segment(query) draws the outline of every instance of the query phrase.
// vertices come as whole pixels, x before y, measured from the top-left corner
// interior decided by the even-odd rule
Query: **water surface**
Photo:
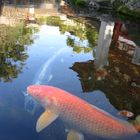
[[[36,133],[35,129],[35,125],[38,118],[43,111],[43,109],[40,105],[35,103],[30,97],[26,95],[26,89],[29,85],[34,84],[42,84],[55,86],[63,89],[85,100],[90,103],[95,105],[101,108],[115,116],[122,119],[128,119],[122,117],[118,115],[118,111],[124,109],[133,109],[129,111],[133,111],[137,116],[139,113],[139,107],[132,107],[135,101],[129,97],[120,94],[116,95],[113,94],[113,89],[117,87],[120,84],[117,78],[113,74],[114,80],[113,84],[109,83],[104,79],[100,80],[96,79],[95,69],[93,64],[94,60],[93,48],[97,45],[98,33],[97,29],[88,25],[85,26],[84,24],[70,20],[74,26],[68,26],[67,22],[65,27],[60,25],[58,26],[51,26],[48,19],[48,25],[44,24],[42,26],[41,19],[38,28],[26,28],[22,35],[19,33],[22,38],[24,34],[25,40],[20,39],[15,48],[8,48],[9,45],[5,45],[1,42],[2,45],[7,47],[6,51],[4,48],[3,53],[0,53],[1,62],[0,75],[0,106],[1,110],[0,115],[0,139],[7,140],[44,140],[48,139],[53,140],[65,140],[67,132],[65,125],[59,119],[54,122],[48,127],[40,133]],[[85,139],[88,140],[96,139],[101,140],[105,139],[94,136],[90,136],[85,134]],[[140,136],[128,138],[131,139],[140,139]],[[114,85],[114,82],[117,86],[115,87],[107,86],[110,85]],[[12,53],[15,51],[19,51],[21,53]],[[17,45],[21,49],[17,50]],[[118,90],[122,93],[121,89],[114,89]],[[124,91],[127,93],[127,87]],[[7,49],[8,50],[7,56],[6,54]],[[26,40],[27,37],[30,40]],[[112,81],[112,78],[108,79]],[[125,102],[126,106],[123,106]]]

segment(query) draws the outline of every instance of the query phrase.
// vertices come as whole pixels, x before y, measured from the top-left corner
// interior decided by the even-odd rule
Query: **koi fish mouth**
[[[37,86],[36,84],[36,86],[32,85],[27,88],[27,93],[33,96],[39,96],[39,95],[42,91],[42,87],[41,86]]]
[[[31,94],[37,92],[38,89],[34,86],[32,85],[28,87],[27,88],[27,93]]]

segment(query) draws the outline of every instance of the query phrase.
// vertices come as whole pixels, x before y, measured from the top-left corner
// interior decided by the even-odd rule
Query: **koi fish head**
[[[44,106],[45,106],[51,103],[52,99],[53,95],[54,97],[54,91],[53,93],[49,86],[37,85],[32,85],[27,88],[27,93],[29,94]]]

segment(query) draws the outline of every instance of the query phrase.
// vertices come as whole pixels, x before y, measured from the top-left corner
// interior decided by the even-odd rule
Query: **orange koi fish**
[[[49,125],[55,120],[59,117],[65,122],[70,125],[72,129],[69,132],[67,136],[67,140],[83,140],[84,138],[81,132],[87,133],[88,134],[95,135],[106,138],[111,138],[118,139],[127,136],[133,135],[137,133],[135,127],[127,122],[116,118],[112,116],[106,112],[100,109],[95,106],[90,104],[76,96],[73,95],[61,89],[55,87],[42,85],[32,85],[27,88],[27,92],[32,96],[45,108],[45,112],[41,115],[37,122],[36,127],[37,132],[39,132]]]

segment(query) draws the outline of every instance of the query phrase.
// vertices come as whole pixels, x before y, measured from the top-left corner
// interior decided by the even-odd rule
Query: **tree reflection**
[[[59,26],[59,31],[60,29],[61,34],[69,33],[68,37],[67,38],[67,45],[71,47],[72,47],[74,52],[78,53],[82,52],[87,53],[91,51],[92,51],[95,46],[97,42],[98,37],[98,33],[96,29],[95,28],[90,26],[90,25],[84,23],[84,21],[77,19],[78,20],[72,19],[61,20],[60,17],[42,17],[38,19],[37,20],[37,21],[40,25],[44,23],[51,26]]]
[[[79,23],[78,22],[77,26],[72,26],[68,25],[60,26],[60,30],[62,33],[69,32],[70,34],[67,39],[67,45],[73,48],[73,51],[78,53],[82,52],[87,53],[91,51],[92,51],[95,46],[97,42],[98,34],[97,30],[88,25],[85,24],[84,27]],[[78,36],[79,40],[75,39],[76,36],[77,38]],[[84,42],[87,41],[87,43]]]
[[[68,36],[67,41],[67,45],[73,48],[73,51],[77,53],[83,52],[86,53],[90,53],[88,52],[92,51],[92,48],[87,46],[85,46],[81,44],[79,43],[81,42],[76,42],[75,39],[74,39],[70,36]]]
[[[87,92],[95,90],[100,90],[104,92],[109,100],[111,104],[112,104],[119,110],[128,110],[132,112],[136,115],[140,115],[140,97],[139,93],[140,89],[140,77],[139,79],[140,71],[139,66],[133,65],[131,62],[130,56],[129,55],[124,57],[124,53],[120,51],[119,50],[114,52],[113,50],[110,50],[109,57],[109,61],[110,65],[103,68],[97,71],[93,61],[79,62],[75,62],[71,68],[73,70],[78,73],[78,79],[80,80],[83,92]]]
[[[8,82],[12,80],[13,78],[17,78],[18,74],[21,73],[23,68],[25,60],[29,57],[28,56],[26,50],[27,47],[25,45],[34,43],[33,42],[32,38],[31,40],[31,35],[32,33],[30,28],[24,28],[24,26],[25,25],[21,24],[14,27],[7,26],[3,25],[0,25],[0,37],[1,35],[0,42],[0,81]]]
[[[71,68],[73,70],[78,73],[79,80],[80,80],[83,92],[86,92],[93,91],[95,87],[95,80],[94,65],[94,61],[88,61],[84,62],[75,62]]]

